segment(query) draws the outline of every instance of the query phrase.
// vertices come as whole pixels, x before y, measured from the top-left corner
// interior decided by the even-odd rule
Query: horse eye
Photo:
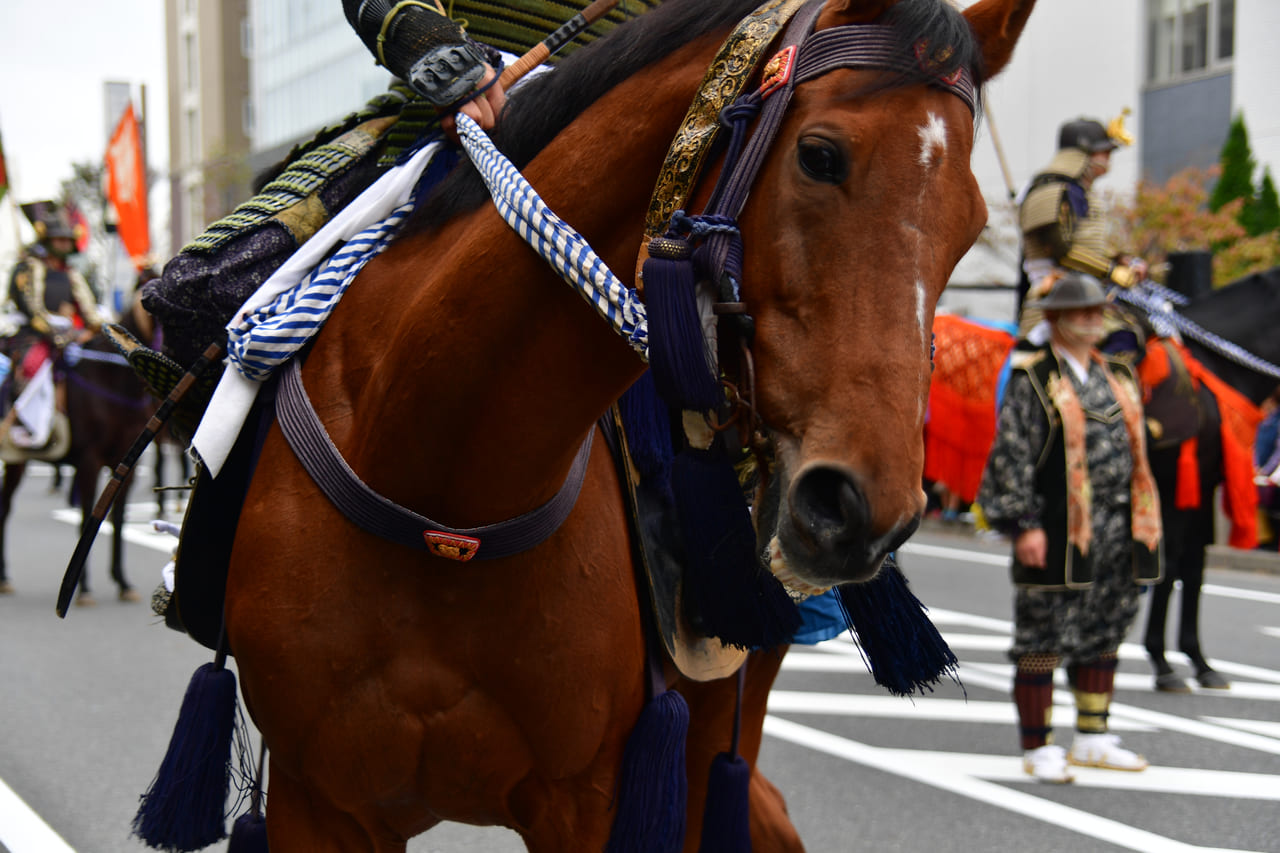
[[[797,154],[800,167],[810,178],[820,181],[839,185],[847,176],[848,170],[846,159],[840,148],[828,140],[812,137],[800,140]]]

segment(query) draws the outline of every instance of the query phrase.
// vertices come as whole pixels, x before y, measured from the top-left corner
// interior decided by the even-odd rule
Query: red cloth
[[[976,498],[986,460],[995,436],[997,420],[996,398],[999,373],[1015,341],[1008,333],[950,315],[939,315],[934,320],[935,354],[929,397],[929,410],[924,429],[925,460],[924,475],[926,479],[943,484],[967,504]]]
[[[21,374],[24,380],[32,379],[40,368],[52,355],[52,343],[42,339],[35,342],[24,355],[21,364]]]

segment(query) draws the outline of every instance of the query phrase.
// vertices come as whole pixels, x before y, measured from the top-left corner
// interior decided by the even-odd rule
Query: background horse
[[[70,424],[71,442],[67,455],[60,463],[71,466],[74,470],[70,499],[82,511],[82,531],[96,500],[98,481],[103,468],[112,468],[121,461],[155,409],[157,404],[123,358],[103,335],[99,334],[82,346],[82,356],[71,365],[64,352],[60,369],[65,371],[67,415]],[[137,601],[140,597],[126,579],[123,562],[123,528],[129,478],[125,481],[118,499],[112,506],[110,517],[114,530],[111,542],[110,573],[120,601]],[[7,521],[12,502],[28,462],[4,464],[3,488],[0,492],[0,578],[4,577],[5,541]],[[87,570],[81,579],[77,604],[94,604]],[[127,312],[121,323],[133,333],[138,334],[138,325]]]
[[[645,644],[619,480],[602,439],[594,443],[574,511],[551,537],[522,555],[458,564],[365,534],[324,498],[274,425],[266,436],[237,529],[226,593],[226,633],[248,707],[270,750],[268,829],[272,851],[403,851],[405,840],[445,820],[512,827],[533,851],[601,850],[610,836],[625,742],[646,701]],[[762,560],[803,589],[868,579],[916,526],[923,510],[921,429],[929,378],[932,311],[951,270],[984,225],[986,209],[969,164],[975,121],[966,103],[936,83],[953,65],[932,66],[930,56],[990,75],[1005,66],[1033,3],[985,0],[961,15],[941,0],[829,0],[816,22],[819,30],[882,19],[900,34],[905,74],[864,68],[835,70],[799,85],[740,220],[745,250],[742,298],[754,319],[756,410],[775,436],[776,525],[759,531]],[[437,188],[423,215],[361,274],[308,353],[302,377],[327,432],[352,469],[379,494],[455,528],[518,516],[555,495],[599,417],[645,371],[645,364],[501,221],[471,167],[462,167]],[[671,0],[577,53],[511,96],[497,139],[554,211],[578,228],[613,269],[630,281],[653,178],[720,42],[758,0]],[[696,845],[709,755],[728,748],[733,711],[733,678],[688,687],[691,697],[689,824],[684,850]],[[752,770],[752,834],[756,850],[800,849],[776,791]],[[765,697],[781,656],[776,652],[753,674],[743,721],[742,755],[754,766]]]
[[[1189,422],[1194,430],[1193,443],[1163,443],[1151,436],[1149,456],[1160,493],[1165,534],[1166,577],[1152,589],[1144,643],[1156,674],[1158,689],[1176,691],[1187,689],[1164,657],[1168,607],[1175,581],[1181,584],[1177,646],[1187,656],[1202,687],[1226,687],[1228,681],[1210,667],[1199,640],[1199,604],[1207,546],[1216,540],[1215,490],[1240,488],[1236,482],[1224,482],[1223,409],[1210,389],[1201,382],[1193,394],[1162,394],[1160,411],[1151,410],[1160,420]],[[1280,268],[1250,276],[1192,300],[1178,311],[1205,329],[1276,366],[1280,359]],[[1256,406],[1280,384],[1279,378],[1245,366],[1189,336],[1184,340],[1193,357]],[[1252,429],[1257,426],[1228,407],[1226,427],[1250,455],[1249,470],[1235,477],[1249,476],[1247,488],[1252,496]],[[1179,461],[1185,453],[1194,459],[1198,491],[1194,507],[1179,508]],[[1232,542],[1250,548],[1248,540],[1235,532]],[[1237,512],[1248,513],[1247,507],[1237,507]]]

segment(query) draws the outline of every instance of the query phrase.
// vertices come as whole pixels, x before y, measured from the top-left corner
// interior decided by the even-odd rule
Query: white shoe
[[[1120,739],[1117,735],[1104,733],[1096,734],[1077,733],[1073,741],[1068,760],[1070,764],[1116,770],[1133,771],[1143,771],[1149,766],[1149,762],[1142,756],[1120,746]]]
[[[1074,777],[1069,771],[1065,750],[1060,746],[1050,744],[1024,752],[1023,764],[1024,771],[1038,780],[1049,783],[1064,784],[1074,782]]]

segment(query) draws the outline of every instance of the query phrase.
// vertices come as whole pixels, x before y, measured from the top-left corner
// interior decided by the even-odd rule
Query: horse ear
[[[963,12],[982,48],[986,77],[994,77],[1007,65],[1028,18],[1035,4],[1035,0],[982,0]]]
[[[838,15],[840,24],[859,24],[868,23],[877,19],[898,0],[827,0],[818,21],[817,30],[835,25],[831,19]]]

